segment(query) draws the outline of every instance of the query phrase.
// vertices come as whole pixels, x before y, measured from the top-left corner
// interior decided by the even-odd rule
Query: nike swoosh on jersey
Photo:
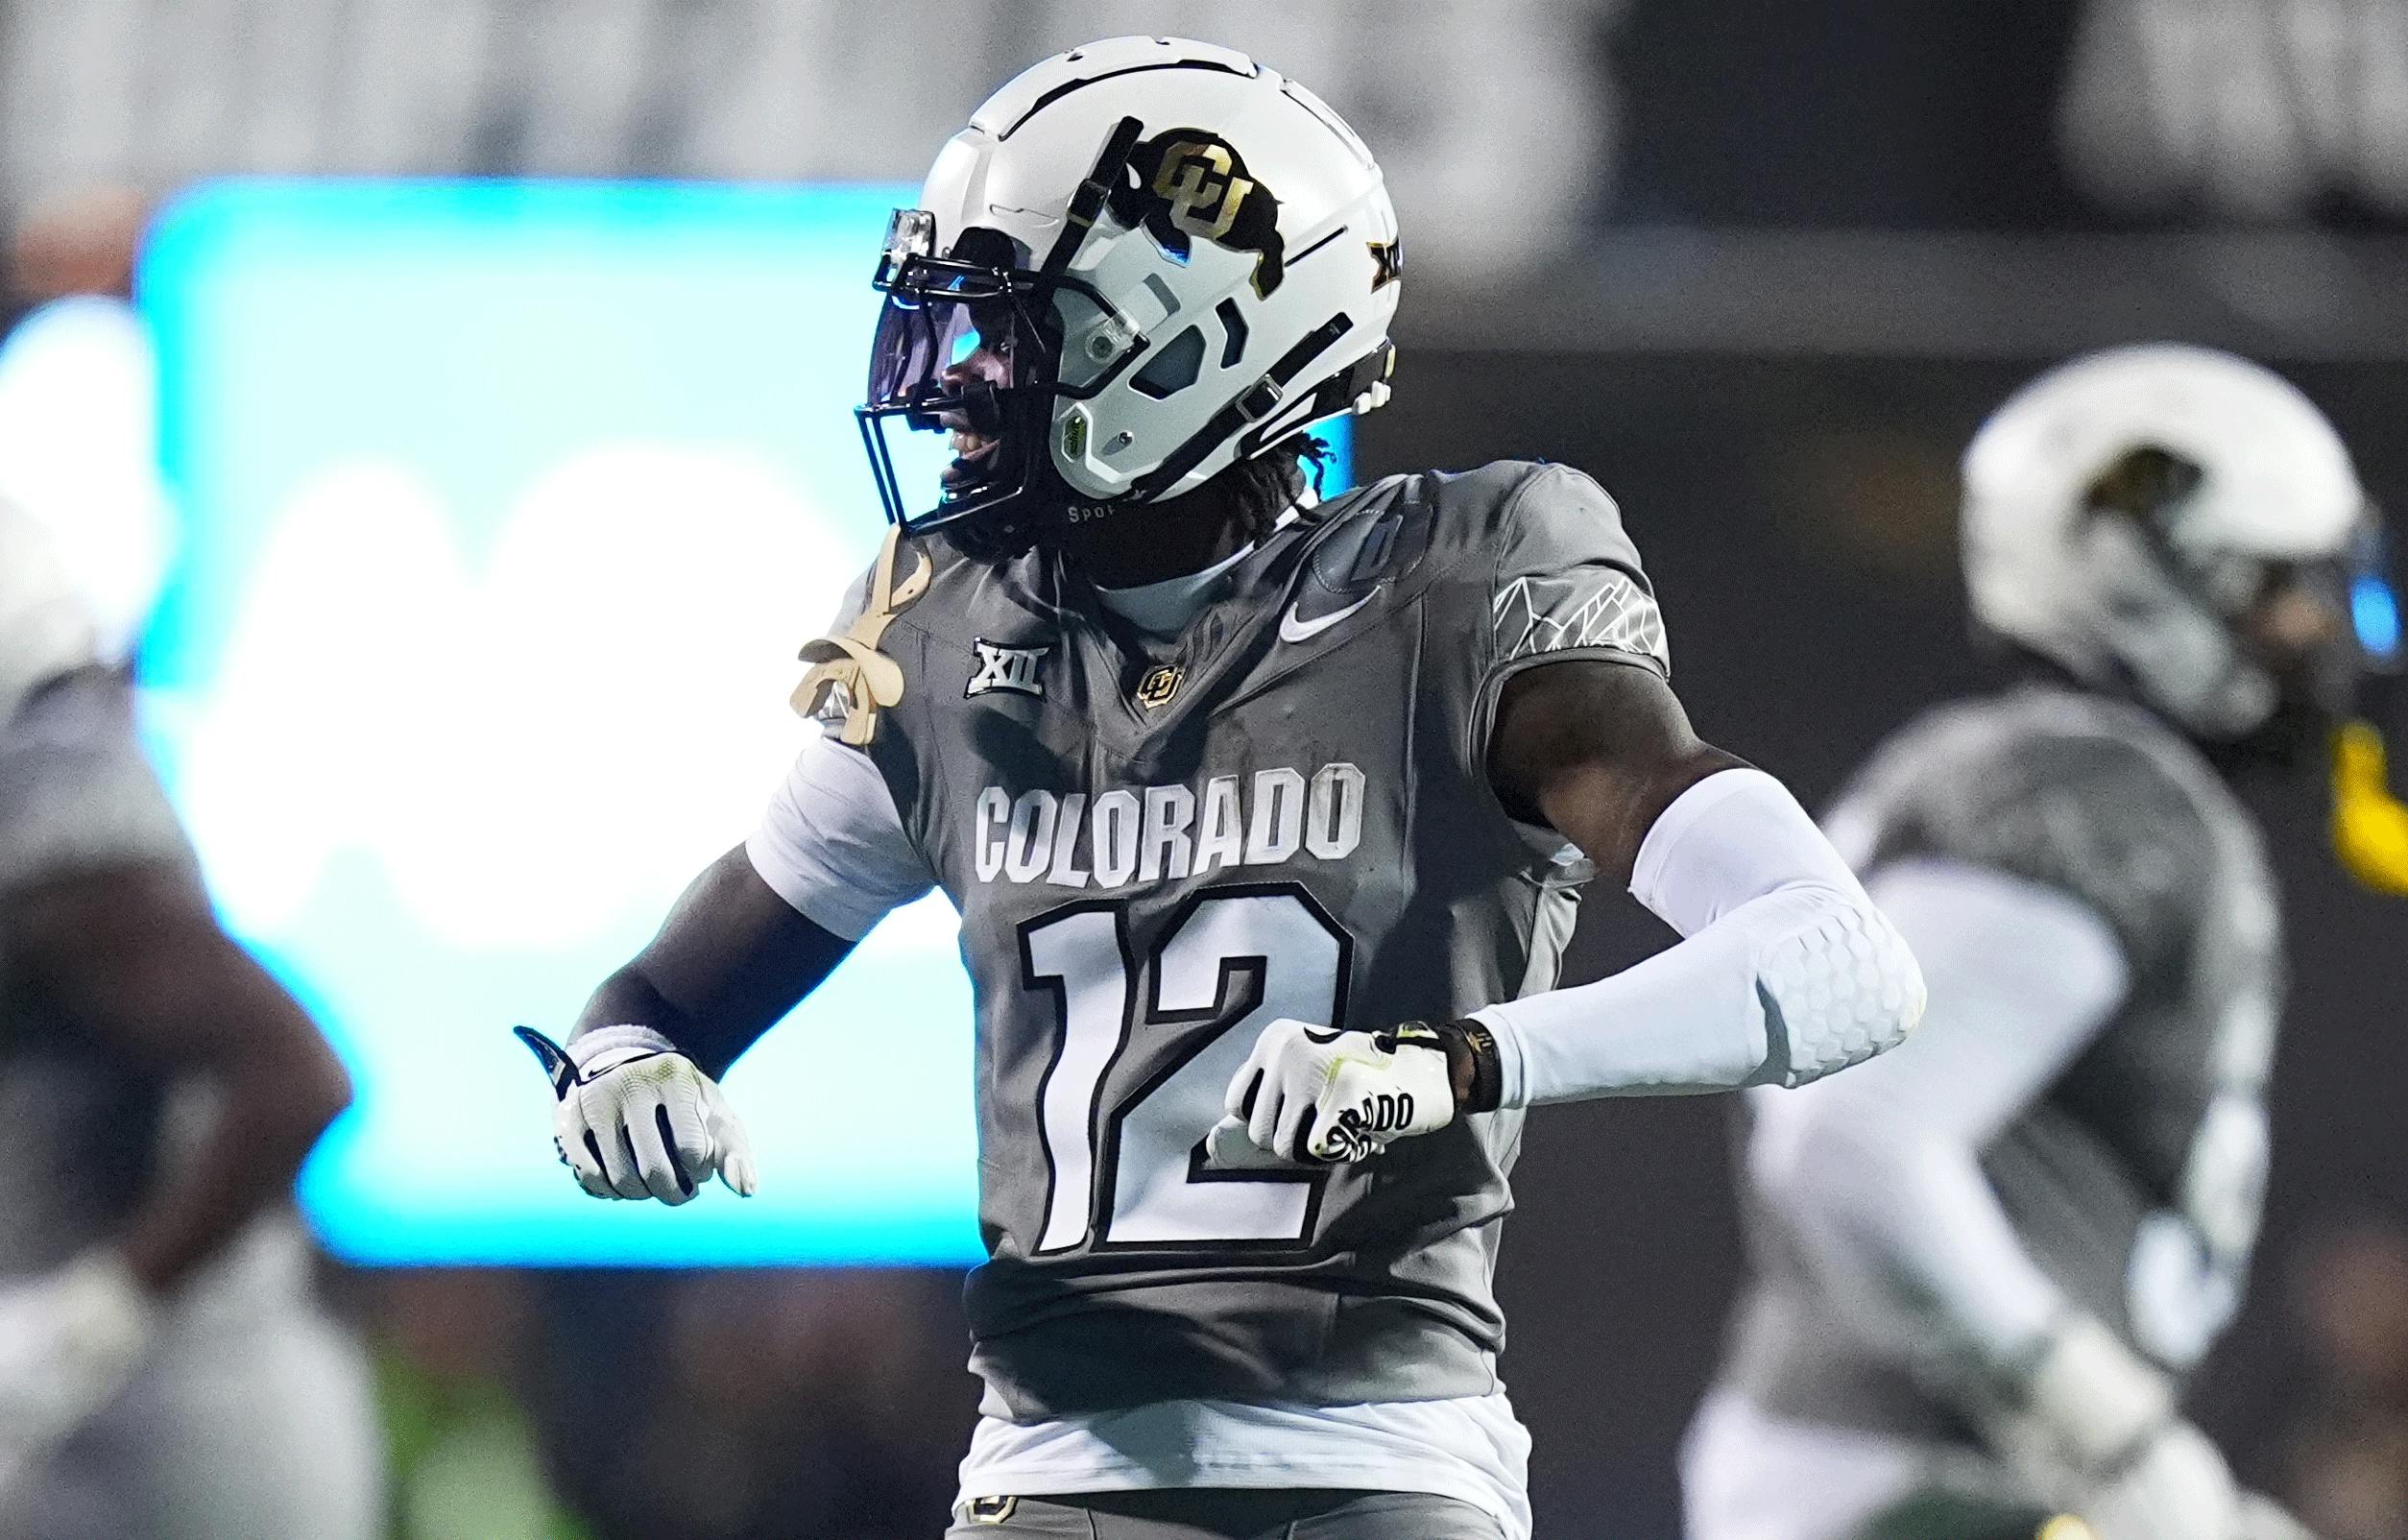
[[[1352,605],[1310,620],[1301,619],[1293,603],[1281,617],[1279,628],[1280,640],[1288,643],[1297,643],[1309,639],[1355,614],[1377,597],[1377,589]]]

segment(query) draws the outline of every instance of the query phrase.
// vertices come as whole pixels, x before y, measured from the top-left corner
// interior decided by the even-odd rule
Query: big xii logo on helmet
[[[1193,237],[1257,255],[1253,285],[1259,297],[1268,298],[1284,277],[1284,243],[1277,227],[1278,199],[1250,175],[1240,154],[1224,140],[1202,130],[1184,128],[1166,132],[1136,147],[1129,159],[1138,185],[1122,188],[1114,213],[1128,225],[1142,221],[1167,251],[1183,257],[1191,252]]]

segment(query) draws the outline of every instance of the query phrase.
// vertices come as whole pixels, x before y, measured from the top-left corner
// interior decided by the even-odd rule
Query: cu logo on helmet
[[[1134,149],[1129,163],[1135,181],[1125,182],[1115,195],[1115,213],[1126,226],[1144,225],[1175,259],[1184,263],[1198,240],[1255,255],[1253,285],[1259,297],[1267,298],[1283,280],[1285,243],[1279,231],[1280,202],[1273,189],[1252,175],[1236,147],[1204,130],[1189,127],[1168,130]]]
[[[1256,183],[1235,173],[1234,156],[1226,146],[1182,139],[1166,146],[1152,183],[1153,191],[1167,202],[1171,222],[1192,235],[1218,242],[1228,235],[1236,224],[1240,209]]]

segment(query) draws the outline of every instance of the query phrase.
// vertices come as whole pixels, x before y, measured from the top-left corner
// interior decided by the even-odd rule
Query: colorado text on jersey
[[[975,799],[973,843],[978,880],[1104,888],[1200,876],[1221,867],[1281,865],[1302,852],[1323,860],[1343,859],[1361,844],[1366,777],[1353,762],[1325,763],[1309,778],[1289,766],[1207,779],[1198,791],[1175,784],[1060,794],[1045,789],[1030,789],[1015,799],[1000,785],[988,785]]]

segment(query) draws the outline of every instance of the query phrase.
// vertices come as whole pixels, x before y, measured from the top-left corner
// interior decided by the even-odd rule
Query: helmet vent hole
[[[1131,388],[1152,398],[1164,399],[1194,383],[1199,376],[1206,349],[1205,339],[1199,328],[1191,325],[1162,349],[1131,380]]]
[[[1216,314],[1224,327],[1225,338],[1218,367],[1224,369],[1234,367],[1242,357],[1248,334],[1246,323],[1234,299],[1224,299],[1216,307]]]

